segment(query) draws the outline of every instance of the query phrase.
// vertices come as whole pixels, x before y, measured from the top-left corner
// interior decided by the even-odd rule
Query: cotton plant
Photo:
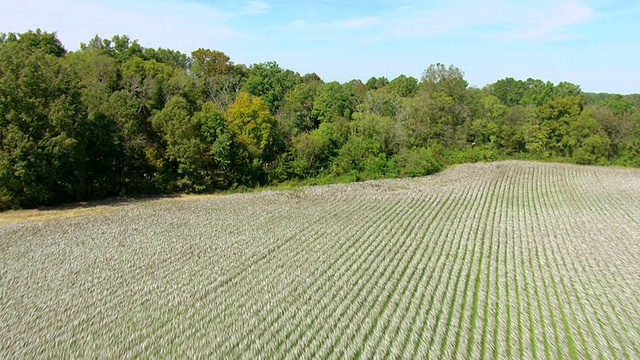
[[[129,202],[104,211],[32,222],[0,222],[0,296],[1,354],[5,357],[148,357],[353,358],[491,358],[640,357],[636,340],[640,335],[640,298],[633,291],[638,285],[640,246],[635,235],[639,233],[640,175],[636,170],[513,161],[493,163],[461,165],[433,176],[218,196]]]

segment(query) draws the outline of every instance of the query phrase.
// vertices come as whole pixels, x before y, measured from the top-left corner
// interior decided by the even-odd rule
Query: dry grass
[[[49,208],[35,209],[0,212],[0,224],[7,223],[38,222],[59,220],[89,216],[103,216],[115,214],[122,209],[122,205],[74,205],[72,206]]]
[[[7,223],[12,223],[33,222],[59,220],[89,216],[103,216],[112,215],[122,210],[125,206],[140,202],[156,201],[161,202],[188,201],[207,199],[218,196],[220,194],[176,194],[178,195],[161,196],[153,198],[133,199],[127,199],[119,198],[70,204],[52,207],[44,207],[37,209],[16,210],[10,211],[0,212],[0,224]]]

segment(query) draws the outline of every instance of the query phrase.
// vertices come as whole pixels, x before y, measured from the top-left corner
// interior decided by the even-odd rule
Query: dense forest
[[[536,79],[518,80],[508,77],[480,89],[469,86],[461,69],[441,64],[428,65],[420,80],[403,74],[392,80],[381,77],[343,83],[325,82],[315,73],[301,75],[271,62],[246,65],[235,64],[222,51],[199,49],[188,55],[174,50],[145,48],[125,35],[109,39],[93,38],[77,51],[68,52],[54,34],[37,30],[19,34],[0,34],[0,209],[31,207],[99,198],[185,192],[194,193],[248,188],[285,182],[316,183],[431,174],[448,164],[514,158],[632,166],[640,166],[640,95],[583,93],[578,85],[564,81],[557,84]]]

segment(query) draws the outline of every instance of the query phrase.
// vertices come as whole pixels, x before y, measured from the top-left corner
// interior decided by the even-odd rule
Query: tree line
[[[640,167],[640,95],[599,94],[583,93],[578,85],[567,82],[556,84],[535,79],[502,79],[481,89],[469,86],[461,69],[441,64],[429,65],[419,79],[403,75],[391,80],[375,76],[367,81],[325,82],[315,73],[302,75],[271,62],[249,65],[235,64],[222,51],[199,49],[188,55],[169,49],[145,48],[125,35],[104,39],[97,36],[73,52],[67,51],[54,33],[38,31],[0,34],[0,209],[31,207],[107,197],[186,192],[195,193],[257,187],[289,181],[315,183],[432,174],[448,164],[514,158],[568,161],[584,164],[610,164]]]

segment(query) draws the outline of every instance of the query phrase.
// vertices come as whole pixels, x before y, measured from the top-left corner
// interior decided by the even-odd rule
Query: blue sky
[[[471,85],[480,87],[508,76],[520,79],[531,77],[554,82],[569,81],[579,84],[584,91],[640,94],[640,0],[563,0],[513,1],[499,0],[477,1],[468,0],[430,1],[404,0],[399,1],[269,0],[236,1],[200,0],[115,0],[107,1],[73,0],[0,0],[0,32],[21,32],[38,27],[50,32],[56,31],[68,50],[76,50],[81,42],[87,42],[96,34],[108,38],[116,34],[127,34],[146,47],[165,47],[188,53],[200,47],[225,51],[235,63],[250,64],[272,60],[299,73],[316,72],[326,81],[347,81],[353,78],[367,79],[372,76],[387,76],[390,80],[401,73],[418,77],[428,65],[439,62],[461,68]]]

